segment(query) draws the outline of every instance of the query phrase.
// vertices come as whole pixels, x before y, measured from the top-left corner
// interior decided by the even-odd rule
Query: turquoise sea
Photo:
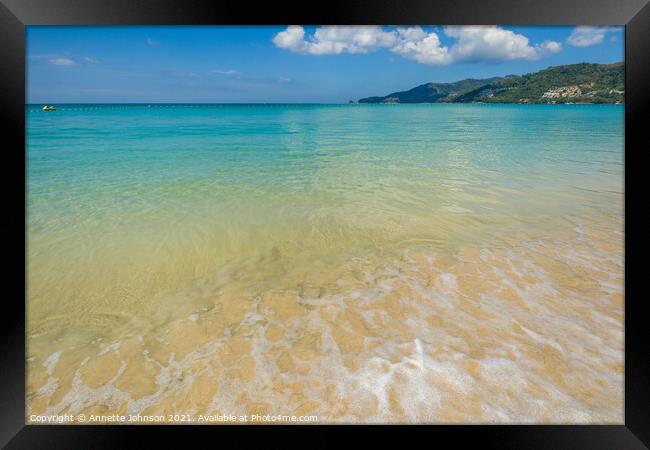
[[[59,413],[101,406],[107,411],[182,410],[169,397],[196,386],[204,363],[223,362],[208,404],[190,403],[192,410],[242,411],[252,404],[282,405],[283,412],[297,411],[310,401],[323,421],[513,421],[554,421],[551,411],[564,407],[560,421],[622,421],[622,373],[610,368],[622,365],[622,321],[624,105],[365,105],[224,104],[62,105],[51,112],[40,111],[41,105],[26,105],[28,331],[29,395],[35,409]],[[157,365],[149,385],[120,384],[120,375],[145,352]],[[147,347],[114,363],[101,360],[92,375],[87,366],[131,337]],[[304,384],[300,401],[273,387],[289,375]],[[224,362],[219,345],[229,345],[241,331],[240,360]],[[182,343],[173,344],[175,330],[199,326]],[[504,377],[519,379],[508,394],[497,382]],[[161,372],[172,368],[191,375],[180,381]],[[480,397],[475,409],[456,399]],[[352,397],[345,410],[336,401]],[[245,390],[248,401],[234,401]],[[569,387],[580,378],[586,387]],[[287,351],[291,362],[278,363]],[[396,295],[395,306],[383,297]]]

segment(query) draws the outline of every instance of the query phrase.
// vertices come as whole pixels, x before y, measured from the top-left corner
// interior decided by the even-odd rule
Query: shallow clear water
[[[252,410],[280,413],[311,412],[323,421],[502,422],[622,422],[623,251],[623,105],[62,105],[49,114],[27,105],[28,349],[29,356],[28,397],[32,411],[235,413]],[[130,371],[149,374],[134,381]],[[506,389],[502,380],[518,380]]]

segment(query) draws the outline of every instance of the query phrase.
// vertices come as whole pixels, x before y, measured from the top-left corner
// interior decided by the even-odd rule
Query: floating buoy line
[[[287,106],[287,104],[275,103],[258,103],[254,104],[244,103],[223,103],[221,104],[146,104],[111,106],[106,105],[98,106],[92,106],[58,107],[51,105],[45,105],[39,109],[29,109],[28,111],[32,113],[41,112],[50,112],[55,111],[59,112],[70,111],[82,111],[105,110],[124,110],[135,107],[148,108],[210,108],[233,107],[233,106],[249,108],[254,107],[278,107]]]

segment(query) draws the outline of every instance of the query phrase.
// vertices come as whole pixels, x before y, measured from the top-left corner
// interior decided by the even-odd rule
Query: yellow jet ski
[[[44,107],[43,105],[42,111],[46,111],[44,112],[50,111],[54,111],[57,109],[54,106],[50,105],[45,105]]]

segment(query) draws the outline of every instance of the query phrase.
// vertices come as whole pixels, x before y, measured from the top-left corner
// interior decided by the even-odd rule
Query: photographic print
[[[623,424],[624,368],[624,200],[625,39],[623,27],[565,26],[26,26],[26,169],[27,301],[26,422],[30,424],[332,424],[400,423],[423,424]]]

